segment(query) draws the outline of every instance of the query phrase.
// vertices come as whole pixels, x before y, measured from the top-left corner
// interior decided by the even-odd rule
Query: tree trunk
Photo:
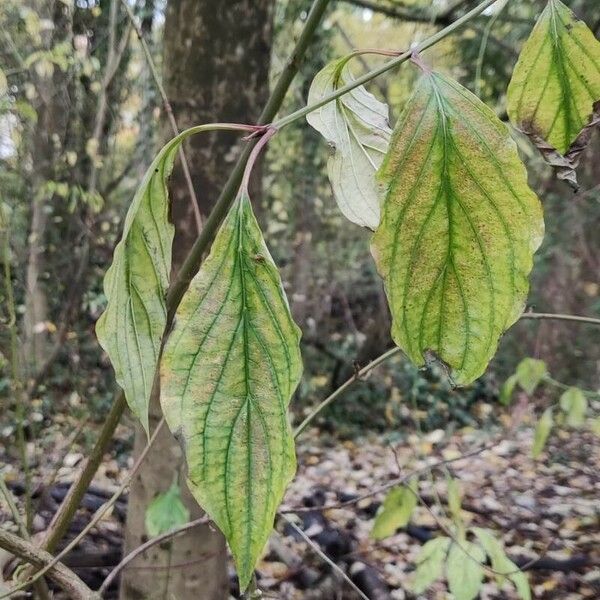
[[[180,130],[195,124],[222,121],[255,123],[268,95],[268,77],[272,32],[271,21],[273,0],[231,0],[225,4],[220,0],[168,0],[164,36],[164,83]],[[121,600],[172,598],[180,600],[221,600],[229,597],[226,545],[223,536],[211,527],[199,527],[176,539],[175,543],[155,546],[135,562],[138,569],[130,569],[124,573],[121,585]],[[146,508],[156,494],[167,489],[173,480],[173,474],[179,470],[181,481],[185,481],[184,466],[178,444],[165,427],[131,488],[125,543],[126,553],[146,540],[144,521]],[[196,136],[185,147],[198,204],[198,212],[205,217],[209,213],[230,172],[237,155],[239,136],[220,133]],[[181,168],[176,166],[171,182],[172,214],[177,233],[174,248],[174,272],[178,268],[199,232],[187,184]],[[182,495],[193,519],[202,514],[184,484]],[[146,442],[145,433],[137,426],[134,454],[139,455]],[[162,415],[157,400],[153,400],[150,413],[150,426],[154,427]],[[165,130],[164,139],[172,137],[171,131]]]
[[[32,77],[35,83],[36,95],[32,102],[38,115],[33,138],[32,156],[36,166],[31,181],[33,196],[27,254],[25,306],[23,321],[23,362],[29,375],[39,368],[47,356],[48,336],[48,303],[43,279],[46,271],[45,251],[48,216],[54,193],[47,191],[47,183],[56,180],[56,160],[62,151],[65,136],[67,113],[63,108],[67,104],[65,74],[56,67],[52,72],[38,73],[32,67]],[[32,0],[30,7],[54,26],[41,34],[43,48],[49,50],[69,36],[69,21],[67,7],[60,1]]]

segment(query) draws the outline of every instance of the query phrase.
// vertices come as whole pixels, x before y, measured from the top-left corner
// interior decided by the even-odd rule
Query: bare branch
[[[294,436],[296,439],[318,415],[321,411],[332,403],[336,398],[356,381],[363,378],[367,375],[376,367],[401,352],[400,348],[396,347],[387,351],[372,361],[367,365],[358,371],[345,382],[324,400],[316,406],[295,430]],[[526,312],[521,315],[520,319],[534,319],[561,320],[600,325],[600,319],[595,318],[564,314],[542,313]]]
[[[411,8],[407,6],[396,5],[394,6],[378,3],[372,0],[343,0],[345,3],[373,11],[395,19],[411,22],[424,23],[432,25],[446,26],[450,24],[455,17],[455,13],[466,2],[460,1],[441,12],[437,13],[433,11]],[[504,16],[501,20],[514,23],[523,23],[530,24],[532,20],[524,18],[511,16]],[[481,18],[487,18],[485,15]]]
[[[143,463],[154,443],[165,422],[163,417],[159,423],[153,433],[148,443],[136,461],[129,474],[110,499],[98,509],[90,521],[76,537],[58,554],[41,569],[30,578],[24,582],[14,587],[7,592],[0,595],[0,599],[11,597],[16,592],[25,589],[34,583],[54,566],[69,552],[76,546],[114,505],[122,494],[127,488]]]
[[[376,367],[401,352],[400,348],[396,347],[387,351],[383,354],[372,361],[367,365],[358,371],[317,406],[303,421],[296,429],[294,433],[294,438],[298,437],[322,410],[330,404],[344,391],[359,379],[363,379],[367,375]]]
[[[345,574],[343,570],[324,553],[316,543],[307,536],[305,532],[296,525],[292,519],[285,514],[279,513],[281,517],[287,521],[290,525],[305,541],[321,559],[329,565],[363,600],[370,600],[351,579]]]
[[[485,445],[479,448],[454,458],[440,461],[412,471],[406,475],[394,479],[368,492],[350,500],[340,503],[309,507],[297,507],[278,511],[282,514],[310,512],[344,508],[355,504],[361,501],[375,496],[392,488],[406,483],[413,477],[444,467],[448,465],[477,455],[494,447],[496,442]]]
[[[134,549],[126,556],[120,562],[110,573],[102,584],[98,591],[99,595],[103,595],[120,572],[124,569],[138,556],[143,553],[151,547],[164,541],[170,539],[198,526],[206,524],[210,522],[209,518],[205,516],[187,523],[173,530],[157,536],[151,539]]]
[[[526,312],[521,315],[520,319],[547,320],[559,320],[583,323],[595,325],[600,325],[600,319],[598,318],[566,314],[544,313]]]
[[[90,600],[99,598],[99,596],[91,590],[85,584],[76,574],[59,562],[50,554],[36,547],[30,543],[0,527],[0,547],[14,555],[37,567],[44,567],[49,577],[66,592],[68,593],[68,597],[74,600]],[[15,590],[11,590],[11,595]]]

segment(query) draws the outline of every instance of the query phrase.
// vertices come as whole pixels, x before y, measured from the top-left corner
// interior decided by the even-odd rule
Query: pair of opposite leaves
[[[360,87],[311,115],[308,120],[337,147],[328,168],[340,207],[352,221],[377,229],[373,241],[374,256],[385,282],[393,318],[393,338],[416,364],[435,357],[448,366],[456,383],[468,383],[480,375],[495,351],[500,334],[518,318],[526,296],[532,257],[544,234],[540,202],[527,185],[525,170],[504,125],[473,95],[454,81],[435,73],[424,73],[392,136],[387,124],[387,108]],[[292,320],[278,272],[269,254],[246,194],[240,194],[218,233],[210,253],[180,304],[161,361],[161,403],[169,427],[181,440],[186,454],[191,491],[228,538],[237,566],[241,587],[245,589],[271,530],[275,512],[296,465],[287,407],[300,377],[299,331]],[[108,305],[97,326],[98,339],[110,358],[130,406],[148,430],[148,405],[167,319],[166,302],[174,230],[168,219],[167,180],[180,144],[189,135],[211,127],[204,126],[183,133],[163,148],[146,174],[126,217],[123,235],[104,281]],[[313,100],[351,78],[344,59],[325,68],[316,78],[310,93]],[[562,4],[551,0],[525,49],[555,11],[563,12]],[[564,25],[561,36],[573,36],[581,25]],[[534,116],[541,113],[547,95],[541,95]],[[521,69],[532,68],[522,55]],[[574,131],[573,117],[563,120]],[[556,129],[556,119],[550,121],[550,134]]]
[[[188,467],[188,484],[192,494],[225,535],[233,553],[242,590],[249,584],[257,561],[272,530],[275,514],[296,467],[294,443],[286,408],[301,376],[300,331],[293,321],[277,269],[266,246],[246,193],[241,194],[232,206],[215,239],[210,252],[179,305],[172,328],[161,355],[162,336],[167,323],[166,297],[174,228],[168,221],[167,180],[184,133],[164,147],[147,173],[127,215],[123,237],[115,250],[113,262],[105,277],[105,292],[109,303],[96,328],[99,341],[108,354],[115,369],[117,382],[123,387],[129,405],[148,431],[148,403],[160,358],[160,400],[166,422],[183,447]]]
[[[306,118],[334,147],[327,167],[339,208],[349,220],[375,230],[371,250],[385,285],[393,321],[392,338],[418,366],[434,359],[444,363],[457,384],[467,384],[482,374],[496,350],[500,336],[520,316],[527,293],[533,255],[541,243],[544,227],[540,202],[527,185],[526,174],[507,129],[481,101],[457,83],[437,73],[425,72],[392,134],[387,124],[387,108],[360,86]],[[600,44],[589,29],[559,0],[549,1],[522,50],[508,89],[508,113],[513,123],[530,136],[561,177],[576,185],[575,168],[592,130],[600,118]],[[327,66],[314,81],[309,98],[310,103],[353,81],[348,65],[351,55]]]

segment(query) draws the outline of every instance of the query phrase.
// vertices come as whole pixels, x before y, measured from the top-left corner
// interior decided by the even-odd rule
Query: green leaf
[[[446,365],[456,384],[468,384],[482,374],[496,350],[499,337],[521,314],[527,293],[533,254],[543,238],[542,210],[538,199],[527,185],[526,173],[505,125],[478,98],[454,81],[436,73],[426,73],[421,79],[395,129],[389,151],[377,175],[387,189],[381,223],[373,237],[372,250],[379,272],[384,280],[393,319],[392,337],[417,365],[439,360]]]
[[[183,525],[189,521],[189,512],[181,500],[179,487],[175,481],[169,489],[165,492],[156,496],[148,506],[146,511],[145,520],[146,531],[151,538],[173,530]]]
[[[405,527],[408,523],[413,512],[418,502],[416,494],[418,483],[414,477],[407,486],[399,486],[391,489],[387,495],[377,515],[370,535],[375,539],[383,539],[394,534],[397,529]]]
[[[566,413],[567,417],[566,421],[568,426],[575,427],[580,427],[583,425],[588,406],[588,402],[586,397],[582,390],[576,387],[570,387],[560,396],[560,408]]]
[[[462,494],[459,482],[451,477],[447,477],[448,508],[455,523],[458,527],[462,525],[462,511],[461,507],[462,499]]]
[[[526,358],[521,361],[517,367],[516,372],[517,381],[527,394],[531,395],[548,372],[545,362],[541,360],[530,358]]]
[[[589,423],[589,428],[595,435],[600,436],[600,417],[596,417],[595,419],[591,419]]]
[[[548,408],[544,412],[539,420],[534,433],[534,441],[532,451],[532,456],[534,459],[538,458],[545,446],[553,425],[553,415],[552,408]]]
[[[411,587],[413,593],[420,594],[426,590],[431,584],[442,577],[443,571],[444,563],[451,540],[447,537],[440,536],[426,542],[422,548],[417,558],[417,566]]]
[[[161,404],[169,427],[182,443],[187,460],[190,489],[199,503],[222,530],[230,545],[237,567],[241,588],[245,589],[272,529],[276,510],[295,471],[295,450],[286,408],[300,379],[302,366],[299,348],[300,332],[291,317],[279,274],[266,246],[247,195],[243,195],[236,200],[215,239],[210,254],[193,280],[177,311],[174,327],[165,346],[161,369]]]
[[[499,540],[495,538],[490,530],[475,527],[471,529],[488,556],[490,560],[492,568],[496,572],[496,579],[499,587],[501,587],[507,577],[513,583],[521,600],[531,600],[531,591],[526,573],[520,571],[516,564],[507,557],[502,544]],[[506,577],[502,576],[502,573],[506,574]]]
[[[549,0],[521,52],[507,91],[507,109],[511,121],[531,137],[550,163],[559,169],[559,176],[577,185],[574,170],[577,166],[579,155],[588,143],[592,125],[600,121],[600,43],[585,23],[581,21],[559,0]]]
[[[108,301],[106,309],[96,324],[96,333],[100,344],[108,355],[114,368],[117,383],[123,388],[129,406],[148,433],[148,407],[167,315],[165,301],[171,266],[171,251],[174,229],[169,220],[169,204],[167,183],[182,137],[178,136],[164,146],[147,171],[126,215],[122,237],[115,249],[112,263],[104,278],[104,290]]]
[[[448,585],[450,590],[453,595],[455,600],[472,600],[477,597],[483,580],[484,572],[482,565],[485,560],[485,553],[480,547],[474,544],[463,540],[460,545],[453,543],[449,551],[446,566]]]
[[[504,406],[508,406],[511,401],[512,394],[516,385],[518,382],[518,378],[516,374],[513,374],[505,381],[501,388],[499,398],[500,403]]]
[[[391,133],[388,122],[388,107],[379,101],[361,85],[336,100],[307,115],[307,122],[324,136],[332,147],[332,153],[328,162],[328,174],[338,206],[344,215],[353,223],[373,229],[379,224],[381,195],[375,180],[375,173],[381,164],[388,147]],[[330,63],[316,75],[309,92],[308,103],[312,104],[354,80],[348,64],[351,57],[346,57]]]
[[[160,151],[146,172],[126,215],[122,236],[113,253],[113,261],[104,278],[104,290],[107,300],[106,309],[96,323],[96,332],[99,343],[108,355],[114,368],[117,383],[123,388],[128,405],[148,433],[148,406],[157,368],[157,363],[167,318],[166,299],[171,267],[171,249],[175,230],[169,219],[169,199],[167,185],[176,155],[183,141],[194,134],[227,127],[215,124],[190,127],[168,142]]]

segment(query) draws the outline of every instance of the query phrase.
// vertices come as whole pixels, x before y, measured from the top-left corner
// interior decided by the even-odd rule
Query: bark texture
[[[166,14],[163,65],[163,80],[180,130],[195,124],[223,121],[254,123],[268,96],[268,79],[272,31],[272,0],[169,0]],[[151,600],[155,598],[176,598],[180,600],[221,600],[229,597],[226,545],[223,536],[212,527],[197,527],[169,544],[154,546],[133,565],[147,569],[130,569],[122,575],[121,600]],[[125,545],[126,553],[145,541],[144,515],[148,504],[156,495],[169,487],[177,470],[185,472],[179,445],[165,427],[131,489]],[[240,136],[220,133],[195,136],[185,147],[200,212],[204,217],[209,213],[237,157]],[[174,270],[178,268],[197,235],[198,229],[186,181],[180,168],[176,165],[171,182],[172,214],[176,229],[176,241],[174,245]],[[193,520],[202,514],[184,484],[182,494]],[[156,398],[150,409],[150,426],[154,427],[162,415]],[[136,431],[135,455],[139,455],[146,442],[145,433],[139,427]],[[165,125],[163,139],[173,137]],[[258,184],[255,177],[254,194]]]
[[[180,129],[201,123],[220,122],[255,123],[268,96],[268,80],[272,32],[272,7],[275,0],[230,0],[225,3],[219,0],[170,0],[166,14],[164,57],[164,75],[165,87]],[[205,216],[209,213],[237,157],[240,134],[219,132],[192,137],[186,145],[186,152],[190,165],[201,214]],[[174,248],[174,265],[180,264],[197,234],[189,193],[180,169],[176,169],[172,181],[172,194],[173,218],[177,228],[178,240]]]

